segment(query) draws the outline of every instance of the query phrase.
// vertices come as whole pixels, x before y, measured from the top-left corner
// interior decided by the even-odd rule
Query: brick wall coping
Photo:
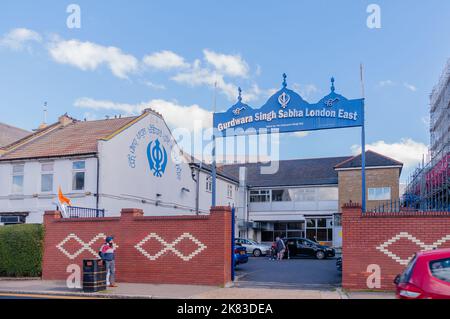
[[[361,216],[363,218],[407,218],[428,217],[450,217],[450,212],[444,212],[446,211],[440,212],[427,211],[423,212],[381,212],[377,213],[371,212],[362,213]]]

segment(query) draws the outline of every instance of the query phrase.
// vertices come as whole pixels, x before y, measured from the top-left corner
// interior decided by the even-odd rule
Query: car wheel
[[[317,251],[316,254],[316,258],[320,260],[324,259],[325,257],[325,253],[322,251]]]
[[[261,250],[257,249],[254,249],[253,254],[254,257],[258,257],[261,256],[262,253]]]

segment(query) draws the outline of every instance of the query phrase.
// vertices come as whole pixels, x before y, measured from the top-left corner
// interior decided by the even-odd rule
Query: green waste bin
[[[99,259],[83,259],[83,292],[96,292],[106,290],[106,278],[107,274],[105,262]]]

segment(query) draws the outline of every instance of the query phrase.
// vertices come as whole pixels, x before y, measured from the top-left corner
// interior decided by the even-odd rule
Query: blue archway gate
[[[365,176],[365,130],[364,107],[364,98],[356,99],[348,99],[335,92],[334,78],[331,78],[331,92],[316,103],[308,103],[296,92],[287,88],[286,74],[283,74],[282,88],[270,97],[265,104],[258,108],[254,108],[247,104],[243,103],[240,89],[237,103],[230,107],[226,112],[213,114],[213,125],[214,129],[212,154],[213,158],[212,179],[212,206],[216,206],[216,158],[215,139],[219,138],[244,135],[279,133],[357,127],[361,127],[361,142],[362,150],[361,157],[362,163],[361,167],[362,173],[362,207],[364,212],[366,207]]]

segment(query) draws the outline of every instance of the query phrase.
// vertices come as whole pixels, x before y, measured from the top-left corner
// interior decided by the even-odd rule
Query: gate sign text
[[[287,88],[286,75],[283,74],[284,79],[282,89],[272,95],[266,103],[260,109],[255,109],[246,104],[242,103],[241,92],[239,88],[239,93],[238,102],[225,112],[221,113],[214,113],[214,129],[216,135],[221,136],[226,136],[230,134],[226,131],[233,132],[229,135],[242,135],[255,134],[260,130],[265,128],[268,132],[275,130],[279,132],[290,132],[329,129],[351,127],[359,127],[363,126],[364,120],[364,99],[359,99],[349,100],[335,92],[334,82],[334,78],[331,79],[332,84],[330,93],[315,104],[311,104],[307,102],[297,93]]]

